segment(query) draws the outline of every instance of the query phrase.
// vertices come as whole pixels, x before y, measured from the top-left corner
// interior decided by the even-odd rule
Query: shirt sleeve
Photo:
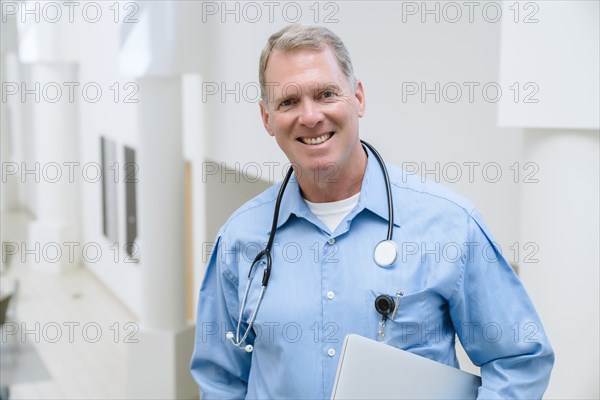
[[[554,360],[554,354],[538,315],[522,284],[492,238],[477,212],[473,211],[470,216],[467,242],[462,276],[457,290],[450,302],[450,314],[460,341],[473,363],[481,367],[482,384],[478,392],[478,399],[540,399],[547,387]]]
[[[223,271],[223,264],[219,256],[219,237],[217,240],[213,252],[209,261],[200,293],[198,307],[195,346],[191,361],[191,373],[200,387],[201,399],[242,399],[246,397],[248,379],[251,361],[251,354],[235,347],[225,338],[226,332],[235,330],[237,321],[238,303],[237,280],[225,275]]]

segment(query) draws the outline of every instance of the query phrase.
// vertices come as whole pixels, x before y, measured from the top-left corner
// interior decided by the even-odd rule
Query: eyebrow
[[[285,84],[282,88],[282,96],[274,96],[273,101],[274,104],[278,104],[286,100],[301,97],[303,89],[295,82]],[[314,81],[316,82],[311,83],[308,90],[312,93],[317,93],[330,90],[338,92],[342,91],[341,90],[340,85],[334,82],[329,82],[323,83]]]

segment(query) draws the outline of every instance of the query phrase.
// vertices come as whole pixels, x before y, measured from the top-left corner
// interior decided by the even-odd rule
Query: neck
[[[348,198],[360,192],[367,164],[367,154],[359,143],[360,150],[355,156],[356,161],[342,168],[333,168],[305,171],[301,174],[297,174],[300,187],[303,197],[307,200],[314,203],[334,202]]]

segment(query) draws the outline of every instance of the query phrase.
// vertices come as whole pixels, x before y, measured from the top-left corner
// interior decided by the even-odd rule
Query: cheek
[[[278,118],[272,119],[271,123],[271,127],[273,131],[277,133],[275,136],[283,135],[287,135],[292,130],[293,124],[290,118],[286,118],[281,116],[276,117]]]
[[[294,158],[294,151],[292,145],[289,140],[284,136],[280,134],[279,134],[275,136],[275,141],[276,141],[279,148],[285,154],[288,159]]]
[[[331,117],[334,120],[344,124],[348,125],[352,124],[354,119],[355,119],[359,112],[357,105],[349,101],[339,102],[337,108],[332,112]]]

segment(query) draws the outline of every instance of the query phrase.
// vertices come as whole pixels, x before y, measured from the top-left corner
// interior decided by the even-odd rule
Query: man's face
[[[359,81],[355,91],[339,67],[331,50],[327,47],[321,50],[303,49],[287,52],[276,50],[270,54],[265,73],[268,103],[260,103],[261,113],[265,127],[269,134],[274,137],[280,147],[295,167],[297,173],[308,177],[320,170],[327,170],[333,173],[348,171],[355,167],[362,149],[358,134],[358,118],[363,116],[365,103],[362,85]]]

